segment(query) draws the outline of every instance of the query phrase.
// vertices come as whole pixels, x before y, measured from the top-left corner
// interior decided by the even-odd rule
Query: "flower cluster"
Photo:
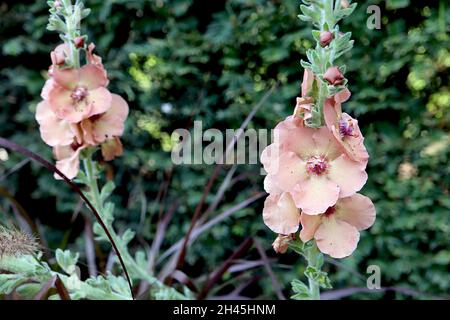
[[[313,88],[319,80],[310,69],[305,69],[302,87],[302,97],[298,98],[294,114],[277,125],[274,131],[275,141],[265,149],[261,155],[261,161],[268,174],[265,179],[264,186],[269,195],[265,202],[263,213],[264,222],[270,229],[284,237],[296,233],[301,225],[300,238],[304,243],[314,238],[320,251],[336,258],[342,258],[350,255],[355,249],[359,240],[359,231],[369,228],[375,222],[375,209],[370,199],[358,193],[367,181],[366,168],[369,156],[364,145],[364,140],[356,120],[342,111],[341,106],[350,96],[350,91],[346,88],[326,99],[323,105],[324,126],[317,128],[307,127],[307,120],[312,117],[311,113],[315,99]],[[330,67],[323,75],[323,79],[331,85],[339,85],[344,77],[338,68]]]
[[[91,147],[101,146],[103,158],[108,161],[122,154],[122,145],[119,138],[124,132],[124,123],[128,115],[129,108],[125,100],[118,95],[112,93],[107,89],[108,81],[107,73],[103,66],[101,58],[93,53],[95,47],[92,43],[86,47],[82,37],[73,42],[75,46],[85,51],[87,64],[79,68],[71,66],[66,63],[71,53],[70,48],[66,43],[58,46],[51,53],[52,64],[49,69],[49,78],[42,89],[41,96],[43,100],[37,105],[36,114],[36,119],[40,126],[40,131],[43,141],[52,147],[56,161],[56,167],[70,179],[74,178],[79,170],[80,154],[82,150]]]

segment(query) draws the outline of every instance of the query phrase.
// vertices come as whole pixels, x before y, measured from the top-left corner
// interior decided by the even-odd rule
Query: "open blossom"
[[[337,202],[338,198],[351,196],[361,189],[367,179],[367,175],[365,171],[365,164],[354,161],[346,154],[345,149],[341,146],[327,127],[316,129],[303,126],[302,121],[298,121],[295,116],[290,116],[276,126],[275,131],[275,142],[267,147],[261,155],[261,161],[277,188],[284,192],[290,193],[297,208],[301,209],[304,213],[314,215],[323,213]]]
[[[36,119],[39,124],[41,136],[45,143],[53,147],[53,152],[56,159],[56,167],[70,179],[74,178],[78,173],[81,152],[86,148],[100,146],[103,157],[108,162],[123,153],[123,147],[119,137],[123,134],[125,121],[128,115],[129,109],[127,102],[118,95],[110,93],[106,88],[108,82],[107,73],[103,66],[101,58],[93,53],[94,45],[90,44],[86,51],[86,57],[88,64],[80,68],[64,68],[65,61],[69,51],[68,46],[64,44],[59,46],[51,53],[52,65],[50,75],[41,92],[42,101],[37,105],[36,114]],[[54,176],[59,179],[59,175]]]
[[[309,215],[302,212],[301,219],[302,229],[299,236],[304,243],[314,238],[320,251],[335,258],[343,258],[351,255],[356,248],[360,237],[359,231],[364,230],[373,225],[376,217],[376,210],[371,200],[367,197],[360,194],[356,194],[350,197],[339,199],[335,205],[327,209],[325,213],[320,215]]]
[[[356,161],[367,164],[369,157],[369,155],[364,144],[364,138],[358,125],[358,121],[354,119],[346,113],[342,113],[340,110],[340,104],[338,103],[333,104],[329,99],[325,104],[324,114],[326,123],[338,142],[344,147],[349,157]]]
[[[48,96],[49,103],[54,113],[60,118],[72,123],[76,123],[95,115],[107,111],[111,104],[111,93],[104,87],[108,81],[102,70],[94,65],[89,64],[79,68],[61,69],[53,70],[52,80],[49,85]]]

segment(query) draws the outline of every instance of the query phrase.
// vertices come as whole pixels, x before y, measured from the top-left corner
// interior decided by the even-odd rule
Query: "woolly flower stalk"
[[[16,229],[8,229],[0,225],[0,258],[4,256],[10,256],[15,257],[29,254],[33,254],[40,248],[36,241],[35,237]]]
[[[89,12],[81,3],[71,4],[71,0],[49,2],[51,14],[48,29],[61,32],[64,43],[57,46],[50,54],[52,64],[49,68],[49,78],[42,89],[41,96],[43,100],[36,107],[36,119],[39,124],[41,136],[44,142],[53,148],[53,152],[56,159],[56,167],[70,179],[76,177],[79,171],[80,157],[84,149],[101,147],[104,160],[109,161],[122,154],[123,148],[119,137],[123,134],[125,121],[128,115],[129,109],[127,102],[118,95],[111,93],[107,88],[109,81],[100,57],[93,53],[95,44],[86,45],[85,41],[87,37],[80,34],[79,26],[80,22]],[[85,58],[85,64],[80,66],[80,52]]]
[[[301,97],[297,98],[293,115],[288,117],[277,125],[274,132],[275,140],[261,153],[261,161],[268,174],[265,179],[264,186],[269,195],[264,203],[263,218],[266,225],[274,232],[279,234],[273,245],[277,252],[284,253],[287,249],[286,243],[295,238],[294,234],[300,230],[300,239],[305,243],[314,239],[318,249],[334,258],[343,258],[352,254],[356,248],[360,237],[359,232],[372,226],[375,220],[375,207],[369,198],[358,193],[362,189],[368,178],[365,170],[368,162],[369,156],[364,144],[364,138],[358,125],[358,121],[342,111],[343,104],[350,98],[351,94],[347,87],[348,80],[344,77],[345,67],[336,64],[335,59],[351,49],[353,43],[350,39],[350,33],[342,34],[337,25],[339,20],[351,14],[356,4],[343,6],[339,1],[325,0],[305,0],[301,8],[303,14],[300,18],[311,23],[319,29],[312,32],[317,46],[307,52],[308,62],[302,61],[302,65],[305,69],[301,90]]]

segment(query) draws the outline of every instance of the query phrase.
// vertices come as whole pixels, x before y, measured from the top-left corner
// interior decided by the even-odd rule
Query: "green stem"
[[[320,81],[320,86],[318,96],[318,102],[317,100],[318,109],[320,117],[320,127],[324,126],[325,125],[324,116],[324,108],[325,102],[328,97],[327,95],[327,91],[326,84],[322,81]]]
[[[318,256],[319,252],[317,246],[314,241],[314,246],[310,248],[307,253],[306,258],[308,262],[308,266],[317,267],[318,261]],[[309,277],[308,279],[310,294],[313,300],[320,300],[320,288],[318,283]]]
[[[105,221],[105,223],[112,238],[116,244],[123,258],[124,262],[132,277],[141,279],[149,283],[149,285],[153,286],[159,290],[169,290],[172,295],[177,299],[186,299],[186,297],[174,289],[166,286],[156,278],[152,276],[143,268],[138,264],[129,252],[128,248],[124,244],[120,237],[116,233],[112,225],[111,219],[103,216],[104,209],[103,202],[101,198],[97,180],[96,165],[92,159],[90,153],[83,159],[87,181],[87,185],[89,188],[89,194],[95,208]]]
[[[67,29],[67,33],[65,34],[66,42],[70,49],[70,59],[72,64],[74,68],[80,68],[80,63],[79,50],[75,46],[74,41],[76,37],[80,36],[80,27],[79,22],[81,18],[80,15],[80,10],[73,5],[72,5],[71,1],[65,2],[64,1],[65,11],[69,14],[65,15],[65,20]]]

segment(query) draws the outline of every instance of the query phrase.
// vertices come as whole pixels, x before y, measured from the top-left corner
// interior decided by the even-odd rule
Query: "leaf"
[[[62,251],[62,250],[58,248],[55,255],[58,264],[67,274],[71,275],[75,273],[76,271],[76,264],[79,258],[79,253],[72,253],[72,252],[68,250]]]
[[[107,198],[111,195],[115,188],[115,185],[113,181],[108,181],[103,187],[101,190],[100,194],[100,198],[102,202],[102,203],[106,201]]]
[[[291,299],[298,300],[311,300],[312,298],[310,294],[309,287],[306,285],[301,281],[297,279],[294,279],[291,283],[292,289],[295,294],[291,296]]]
[[[332,288],[330,280],[327,273],[319,270],[316,268],[312,266],[308,266],[305,271],[304,273],[307,278],[317,283],[320,287],[328,289]]]
[[[13,274],[0,274],[0,293],[3,294],[9,294],[17,287],[21,284],[27,281],[28,280],[24,277],[19,275]]]

